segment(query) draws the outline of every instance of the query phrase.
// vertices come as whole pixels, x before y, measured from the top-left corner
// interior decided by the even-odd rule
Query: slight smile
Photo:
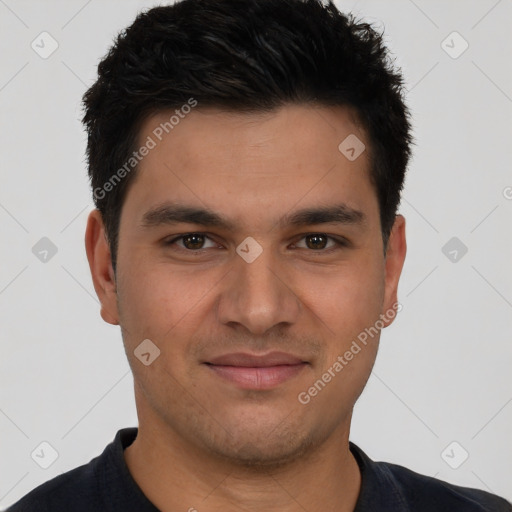
[[[222,378],[236,384],[242,389],[261,390],[271,389],[287,381],[300,373],[309,363],[296,356],[280,352],[272,352],[264,355],[259,355],[244,353],[237,353],[225,354],[214,358],[204,363],[209,368],[217,375]]]

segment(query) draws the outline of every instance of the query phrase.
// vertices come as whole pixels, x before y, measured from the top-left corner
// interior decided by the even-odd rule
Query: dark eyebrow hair
[[[229,230],[234,228],[233,224],[214,212],[206,208],[200,208],[178,204],[176,203],[166,202],[147,211],[143,216],[141,226],[147,228],[168,224],[179,223],[191,223],[205,226],[222,228]]]
[[[312,208],[308,208],[294,212],[283,217],[278,223],[280,226],[291,225],[295,226],[310,225],[326,223],[347,224],[357,225],[366,223],[366,217],[363,212],[352,208],[343,203],[335,205]]]
[[[156,227],[162,225],[177,223],[188,223],[211,227],[222,228],[226,230],[234,230],[234,224],[216,213],[206,208],[201,208],[169,202],[165,202],[145,212],[142,218],[141,227],[146,228]],[[342,203],[335,205],[316,208],[312,207],[300,210],[286,215],[279,220],[276,225],[283,227],[288,225],[301,226],[327,223],[348,224],[354,225],[363,224],[366,220],[365,214]]]

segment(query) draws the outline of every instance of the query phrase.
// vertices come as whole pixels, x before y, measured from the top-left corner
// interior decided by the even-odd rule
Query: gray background
[[[407,79],[407,100],[413,112],[417,146],[409,171],[401,211],[406,217],[409,250],[399,291],[403,309],[394,324],[383,332],[376,368],[355,410],[351,438],[374,459],[387,460],[453,483],[485,489],[512,499],[512,270],[512,203],[511,142],[512,86],[511,49],[512,4],[511,0],[451,1],[338,1],[338,6],[386,29],[386,39]],[[97,64],[118,31],[129,24],[139,10],[156,4],[142,1],[46,1],[0,0],[0,41],[3,49],[0,70],[0,228],[0,314],[0,506],[4,508],[39,484],[98,455],[119,428],[136,425],[131,376],[123,350],[119,328],[103,323],[87,265],[83,241],[86,218],[92,206],[84,162],[85,136],[80,123],[80,97],[95,78]],[[45,236],[58,250],[43,263],[32,249]],[[59,45],[53,54],[44,59],[30,46],[34,40],[39,52],[50,51],[52,42],[42,32],[46,30]],[[39,467],[52,461],[52,451],[40,442],[47,441],[60,455],[47,470]]]

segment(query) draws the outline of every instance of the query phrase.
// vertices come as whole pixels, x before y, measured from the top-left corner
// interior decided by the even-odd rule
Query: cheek
[[[310,289],[306,294],[308,305],[322,320],[333,335],[343,337],[355,335],[369,325],[373,324],[379,317],[384,295],[384,276],[381,264],[377,261],[365,261],[371,259],[362,257],[358,263],[353,263],[344,268],[335,269],[331,274],[316,278],[315,287]]]
[[[378,348],[379,334],[370,329],[379,319],[384,292],[383,275],[377,261],[371,264],[367,261],[357,265],[352,265],[344,271],[339,270],[329,279],[325,279],[315,294],[310,294],[311,307],[318,318],[317,325],[324,333],[325,354],[315,372],[316,376],[311,382],[311,391],[317,394],[316,382],[325,383],[325,391],[318,391],[318,398],[315,399],[316,406],[332,419],[346,413],[345,407],[353,405],[363,390],[374,364]],[[340,407],[332,407],[332,403],[337,403]]]
[[[203,313],[210,300],[209,291],[215,288],[215,279],[204,275],[199,279],[196,271],[177,269],[167,264],[158,263],[138,262],[134,259],[120,283],[118,289],[121,323],[128,333],[128,343],[136,343],[138,339],[153,338],[158,345],[166,346],[172,339],[172,346],[176,347],[180,340],[186,341],[202,323],[196,318]]]
[[[177,299],[179,292],[177,287],[172,285],[170,276],[154,267],[145,266],[134,261],[124,268],[125,272],[119,282],[118,289],[121,323],[130,334],[130,338],[143,336],[151,339],[160,337],[165,330],[171,328],[184,302]]]
[[[134,265],[132,270],[119,286],[119,309],[125,349],[138,384],[145,393],[148,401],[157,396],[167,397],[173,400],[174,391],[184,379],[184,372],[188,372],[186,358],[190,341],[201,326],[201,322],[198,316],[208,302],[204,290],[193,284],[192,278],[179,272],[170,272],[168,267]],[[141,365],[136,356],[136,351],[141,342],[147,339],[151,340],[160,350],[157,360],[148,366]]]

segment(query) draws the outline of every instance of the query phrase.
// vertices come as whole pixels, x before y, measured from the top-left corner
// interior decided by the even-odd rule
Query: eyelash
[[[341,238],[331,236],[325,233],[319,232],[311,232],[302,235],[299,241],[303,240],[309,236],[318,235],[326,237],[328,241],[332,241],[337,245],[326,249],[320,249],[316,250],[307,248],[298,248],[301,249],[305,249],[313,253],[330,253],[334,250],[338,250],[341,248],[345,248],[349,246],[349,242]],[[177,241],[182,240],[187,236],[194,235],[199,235],[204,237],[213,242],[215,242],[207,233],[201,232],[188,232],[175,237],[170,240],[163,241],[165,246],[169,246],[174,245]],[[180,250],[190,253],[200,254],[209,249],[210,248],[199,249],[193,250],[178,246]]]

